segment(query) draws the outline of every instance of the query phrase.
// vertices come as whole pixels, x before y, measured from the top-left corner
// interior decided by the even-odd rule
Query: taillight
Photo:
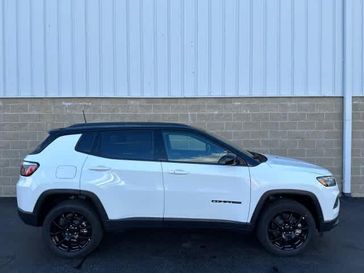
[[[38,163],[34,162],[30,162],[24,161],[21,166],[20,171],[20,175],[23,176],[29,177],[30,176],[38,169],[39,165]]]

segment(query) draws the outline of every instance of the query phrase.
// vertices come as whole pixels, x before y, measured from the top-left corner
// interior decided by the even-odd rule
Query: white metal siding
[[[253,96],[342,96],[343,54],[343,0],[137,0],[0,0],[1,5],[0,36],[0,96],[14,97],[21,96],[129,96],[136,97]],[[363,0],[347,0],[352,2],[352,26],[352,61],[352,79],[354,95],[363,95]]]
[[[348,12],[347,20],[348,28],[352,30],[346,34],[346,38],[350,47],[348,52],[347,61],[348,66],[350,66],[349,70],[349,74],[345,80],[351,83],[349,86],[350,88],[351,85],[353,96],[364,96],[364,52],[363,48],[364,44],[364,0],[349,0],[351,8]]]

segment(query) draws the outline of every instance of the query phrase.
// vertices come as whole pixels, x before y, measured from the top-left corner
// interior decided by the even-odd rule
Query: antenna
[[[84,121],[84,123],[88,123],[87,122],[84,110],[82,110]]]

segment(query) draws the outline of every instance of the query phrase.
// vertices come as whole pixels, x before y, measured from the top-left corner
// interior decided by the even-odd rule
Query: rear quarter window
[[[97,135],[97,133],[95,132],[86,132],[84,133],[83,133],[78,142],[75,148],[76,151],[88,154],[92,154],[92,153],[94,149],[95,142]]]

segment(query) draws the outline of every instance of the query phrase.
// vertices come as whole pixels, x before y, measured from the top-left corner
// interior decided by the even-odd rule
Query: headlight
[[[323,186],[328,187],[334,186],[336,185],[336,181],[334,177],[332,176],[325,176],[321,177],[317,177],[317,179]]]

